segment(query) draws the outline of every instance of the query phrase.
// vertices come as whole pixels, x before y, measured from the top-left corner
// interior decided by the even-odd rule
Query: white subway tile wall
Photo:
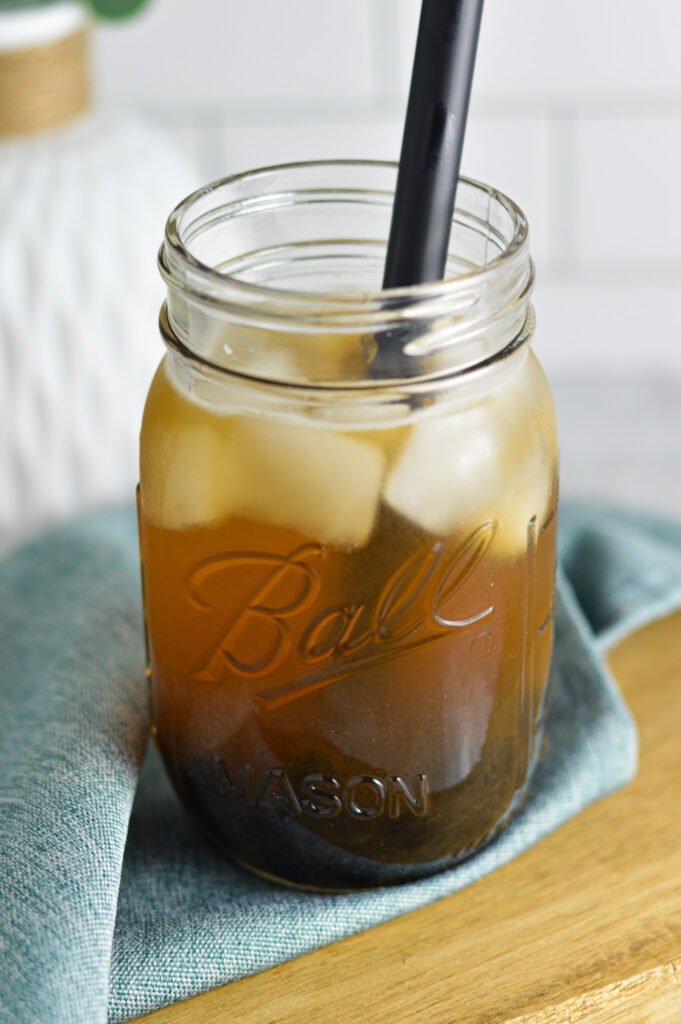
[[[462,171],[496,185],[514,198],[528,214],[537,269],[538,350],[549,371],[651,371],[681,375],[681,207],[674,184],[681,176],[681,3],[662,0],[574,0],[569,6],[540,0],[486,0]],[[336,157],[397,159],[420,3],[416,0],[252,0],[153,0],[143,15],[121,26],[98,29],[96,51],[101,102],[140,111],[197,157],[203,181],[254,166],[297,159]]]
[[[373,94],[375,42],[369,4],[363,0],[344,0],[343,4],[312,0],[154,0],[139,19],[101,33],[100,66],[102,88],[120,98],[187,104],[207,104],[218,110],[225,101],[305,100],[310,96],[364,98]]]
[[[577,139],[577,173],[580,191],[578,209],[579,261],[587,267],[606,267],[610,264],[630,272],[640,270],[647,283],[652,283],[670,275],[681,282],[681,223],[678,184],[681,180],[681,122],[678,117],[651,116],[632,116],[584,118],[579,125]]]
[[[539,103],[550,97],[588,98],[594,93],[676,90],[681,83],[678,50],[681,33],[681,5],[674,0],[580,0],[561,4],[553,0],[486,0],[476,68],[476,92],[480,95],[507,98],[524,95]],[[381,9],[386,17],[395,16],[398,22],[400,77],[408,78],[420,5],[419,0],[373,0],[373,6]]]

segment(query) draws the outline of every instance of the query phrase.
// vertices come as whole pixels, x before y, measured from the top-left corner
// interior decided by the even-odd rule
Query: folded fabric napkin
[[[562,509],[560,535],[563,572],[559,579],[553,697],[545,757],[536,772],[529,801],[503,834],[474,857],[442,875],[393,888],[346,895],[311,895],[279,888],[251,875],[217,853],[180,806],[152,749],[142,767],[149,727],[140,608],[136,525],[131,508],[87,517],[10,556],[0,567],[0,1021],[15,1024],[92,1024],[123,1020],[281,962],[457,891],[508,861],[590,803],[630,780],[636,769],[636,730],[601,657],[605,649],[629,630],[681,606],[681,526],[605,510]]]

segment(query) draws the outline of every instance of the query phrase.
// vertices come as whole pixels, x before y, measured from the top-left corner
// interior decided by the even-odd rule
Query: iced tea
[[[482,383],[473,397],[399,406],[380,418],[357,409],[351,417],[320,416],[303,405],[283,412],[234,410],[205,379],[188,387],[177,353],[166,355],[150,391],[142,433],[140,520],[155,730],[168,769],[186,805],[234,857],[262,874],[311,888],[344,889],[411,879],[441,869],[470,854],[501,828],[522,800],[539,751],[548,698],[556,540],[556,449],[554,407],[542,372],[528,348],[510,356],[498,382]]]

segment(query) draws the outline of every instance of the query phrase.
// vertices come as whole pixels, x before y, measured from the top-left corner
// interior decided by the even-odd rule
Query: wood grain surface
[[[510,864],[464,890],[424,908],[273,969],[140,1018],[149,1024],[313,1024],[353,1024],[389,1021],[406,1024],[675,1024],[681,1019],[681,613],[644,628],[617,647],[610,663],[637,721],[640,733],[640,770],[633,784],[592,806]]]

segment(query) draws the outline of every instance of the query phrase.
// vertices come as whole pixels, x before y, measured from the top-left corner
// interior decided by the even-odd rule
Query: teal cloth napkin
[[[525,807],[501,836],[470,860],[444,874],[398,887],[348,895],[310,895],[271,886],[221,857],[197,829],[172,792],[153,748],[144,760],[149,724],[140,613],[136,526],[132,509],[97,514],[71,525],[10,556],[0,567],[0,1019],[3,1024],[95,1024],[126,1019],[267,967],[424,905],[471,883],[510,860],[594,800],[625,784],[636,773],[636,728],[602,660],[607,647],[631,629],[681,606],[681,526],[606,510],[562,509],[560,532],[562,571],[559,578],[553,696],[546,752]]]

